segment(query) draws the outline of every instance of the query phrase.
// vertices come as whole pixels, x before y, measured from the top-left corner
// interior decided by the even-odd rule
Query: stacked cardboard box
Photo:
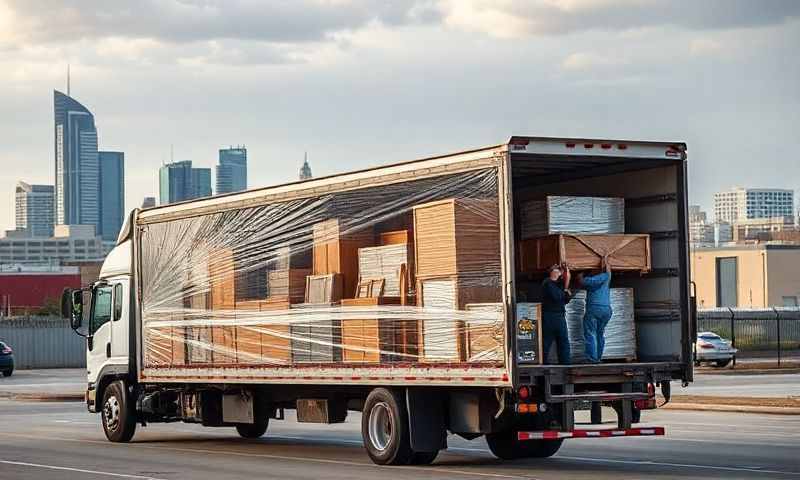
[[[313,260],[312,275],[319,275],[337,273],[342,274],[343,288],[343,296],[347,298],[353,298],[358,280],[358,249],[374,245],[374,234],[372,229],[352,230],[348,231],[347,227],[338,219],[330,219],[313,225]]]

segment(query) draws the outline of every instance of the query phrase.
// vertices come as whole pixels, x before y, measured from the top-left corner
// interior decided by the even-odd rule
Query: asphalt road
[[[451,436],[448,451],[441,454],[431,467],[379,467],[372,464],[361,446],[358,414],[351,414],[346,423],[328,426],[299,424],[292,419],[272,422],[266,437],[258,440],[241,440],[231,428],[212,429],[194,425],[162,424],[139,429],[132,444],[113,444],[106,441],[96,415],[87,413],[81,403],[31,403],[0,400],[0,479],[214,479],[376,479],[508,479],[512,478],[543,479],[568,478],[582,479],[701,478],[800,478],[800,462],[796,461],[800,440],[800,416],[786,416],[668,411],[648,412],[646,424],[667,426],[666,438],[631,438],[568,440],[553,459],[499,462],[488,451],[483,440],[467,441]]]

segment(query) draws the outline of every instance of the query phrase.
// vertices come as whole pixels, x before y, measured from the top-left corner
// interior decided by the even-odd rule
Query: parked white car
[[[699,365],[703,362],[713,363],[717,367],[721,368],[727,366],[735,357],[738,350],[732,347],[730,341],[722,338],[714,332],[702,332],[698,333],[695,345],[695,365]]]

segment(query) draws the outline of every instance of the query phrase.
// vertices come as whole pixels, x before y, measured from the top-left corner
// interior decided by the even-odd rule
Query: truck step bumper
[[[566,432],[552,430],[550,431],[518,432],[518,441],[533,440],[554,440],[568,438],[601,438],[631,436],[649,436],[664,435],[665,431],[664,427],[641,427],[643,428],[613,429],[575,430]]]

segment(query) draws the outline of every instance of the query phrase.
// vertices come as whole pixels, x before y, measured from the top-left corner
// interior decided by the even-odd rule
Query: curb
[[[788,368],[763,368],[745,369],[747,368],[738,369],[700,370],[695,370],[696,375],[763,375],[797,374],[800,374],[800,368],[794,367]]]
[[[15,401],[49,402],[81,402],[85,401],[85,393],[56,393],[52,394],[34,393],[24,393],[0,392],[0,398]]]
[[[751,406],[749,405],[727,405],[671,402],[661,408],[669,410],[707,411],[745,413],[783,415],[800,415],[800,408],[794,407]]]

